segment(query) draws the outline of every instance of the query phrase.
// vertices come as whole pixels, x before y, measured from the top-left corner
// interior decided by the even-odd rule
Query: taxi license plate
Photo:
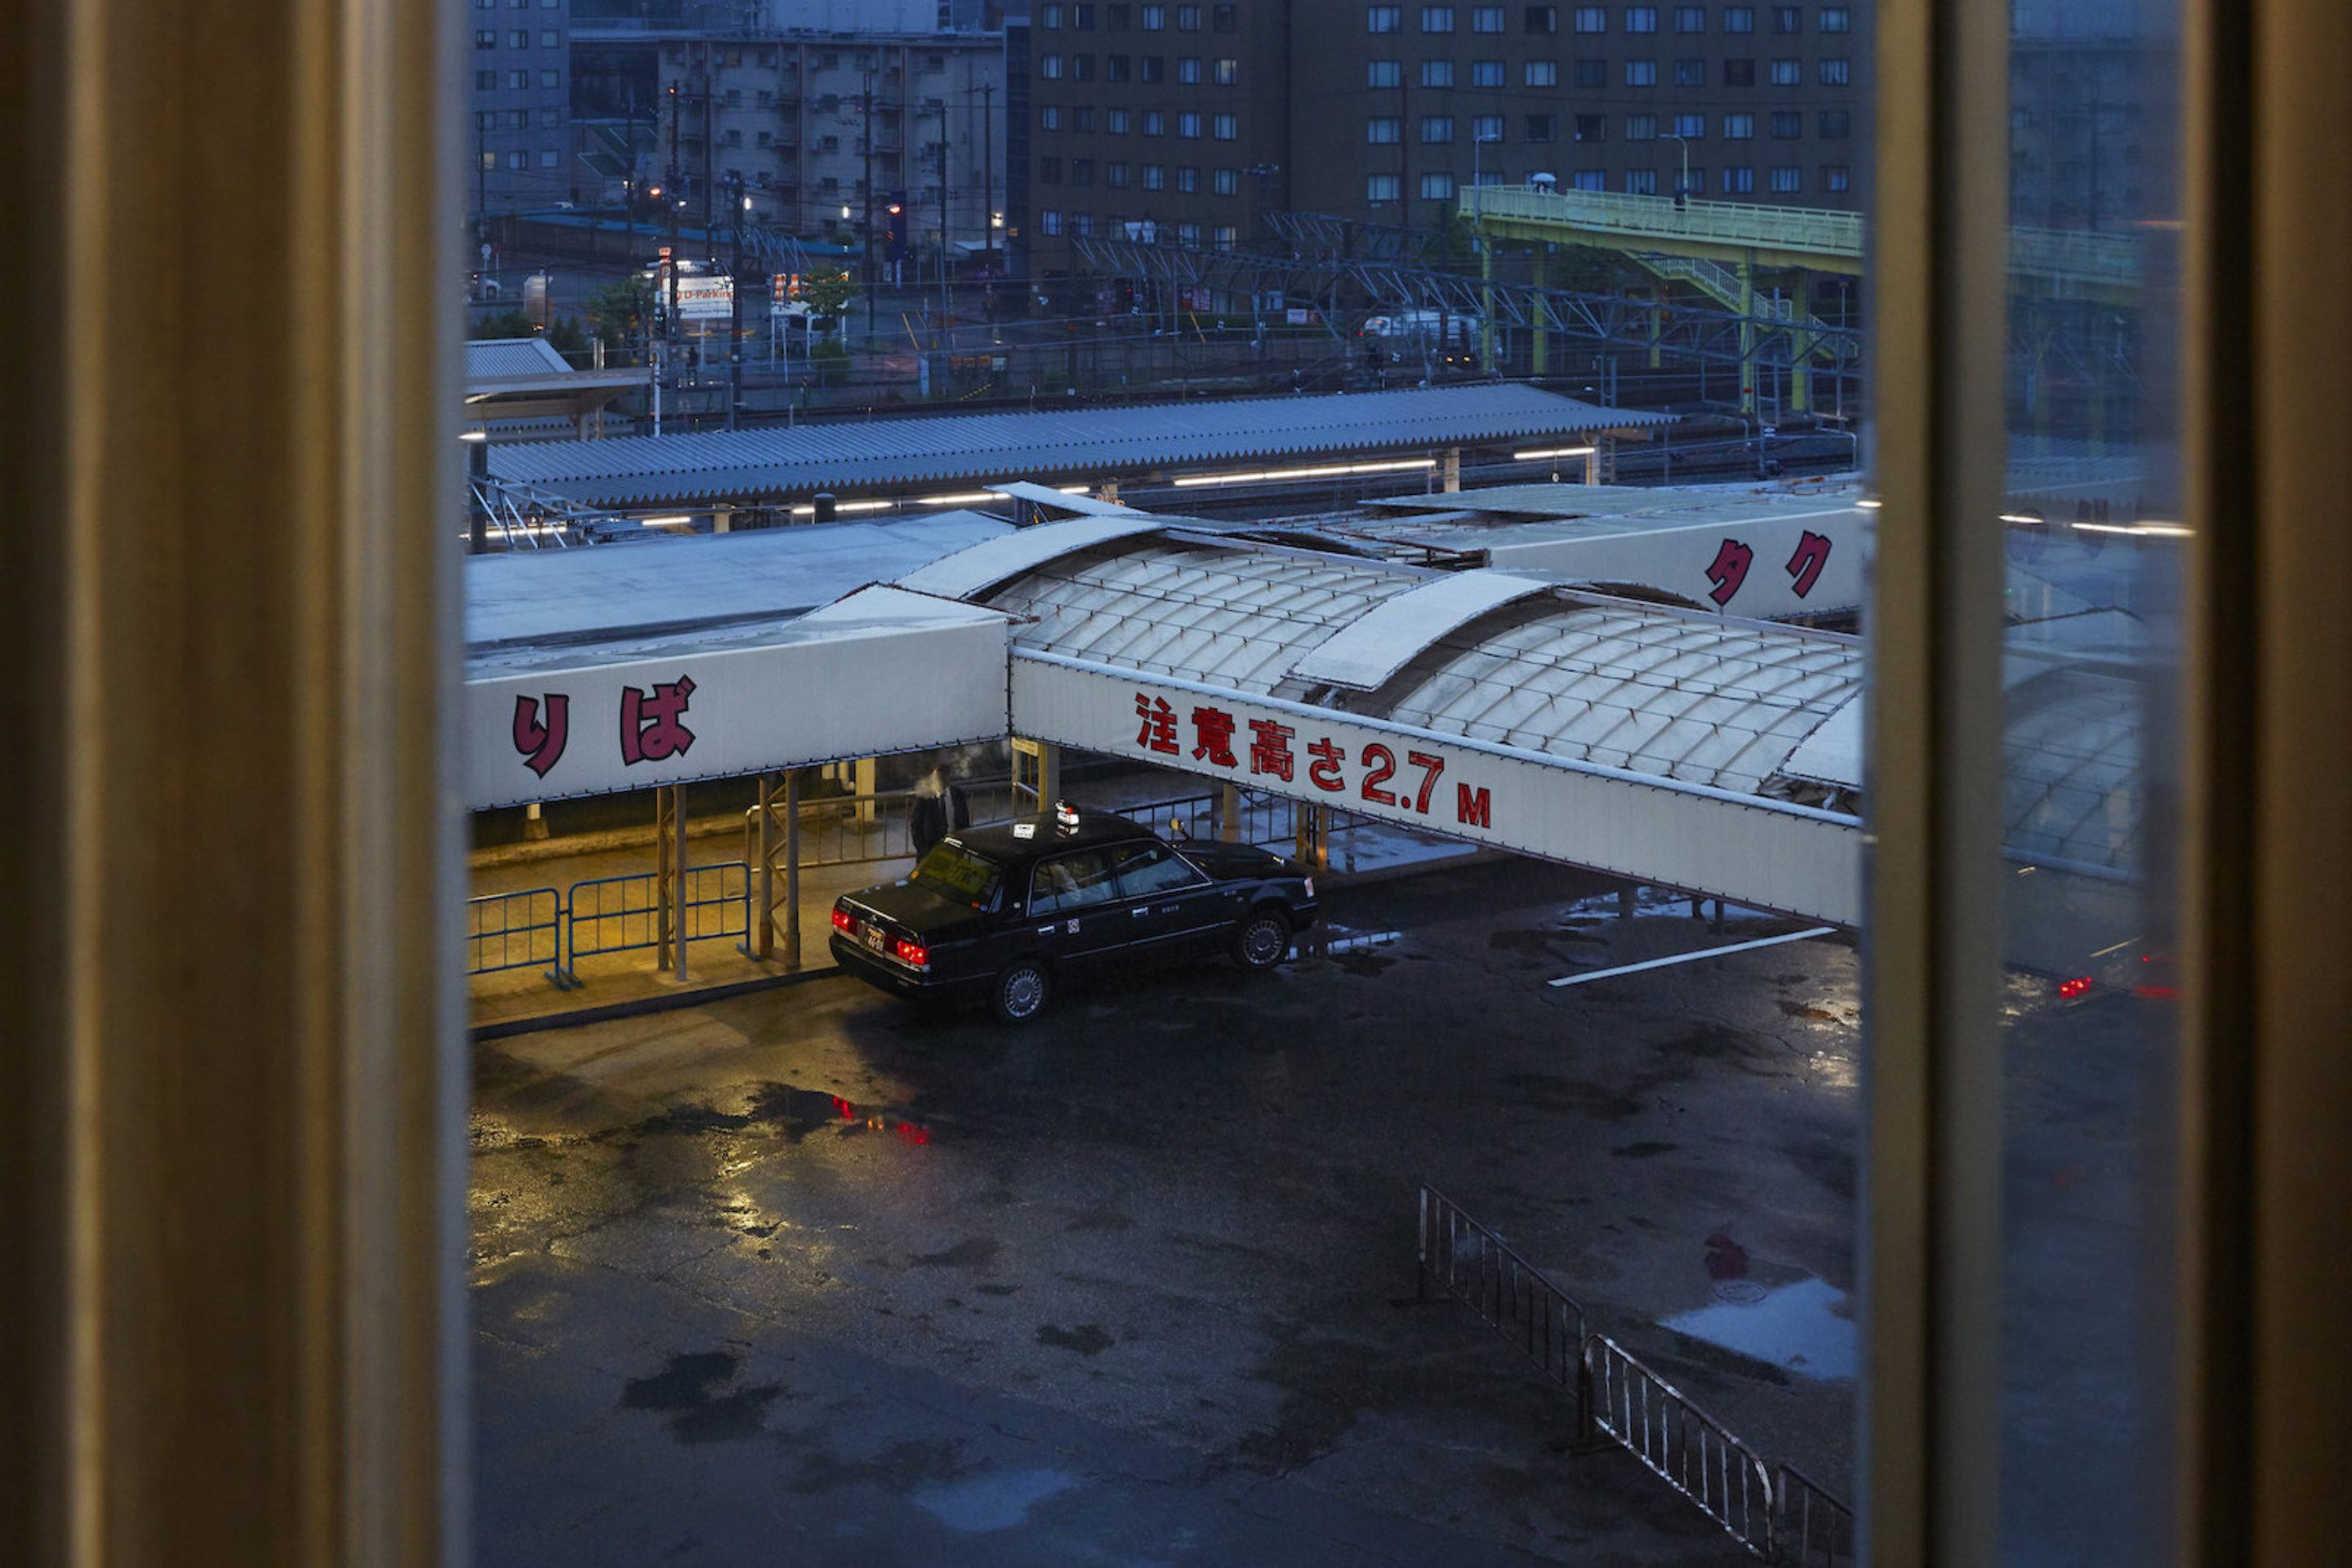
[[[862,939],[866,946],[877,953],[884,953],[887,950],[886,940],[881,932],[867,924],[861,932]]]

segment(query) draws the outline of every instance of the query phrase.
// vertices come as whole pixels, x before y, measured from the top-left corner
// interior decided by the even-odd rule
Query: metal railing
[[[1773,1477],[1766,1461],[1699,1406],[1605,1335],[1595,1334],[1585,1343],[1583,1355],[1592,1429],[1616,1441],[1759,1557],[1775,1558]]]
[[[1165,830],[1173,817],[1194,840],[1221,837],[1222,819],[1221,792],[1211,793],[1108,806],[1121,816]],[[1237,790],[1236,841],[1262,847],[1291,847],[1296,841],[1297,813],[1303,803],[1263,792]],[[1377,824],[1376,819],[1339,809],[1330,809],[1327,837],[1333,838]]]
[[[659,942],[657,879],[656,872],[627,875],[572,883],[566,896],[569,960],[654,947]],[[678,913],[683,939],[688,942],[749,935],[750,928],[749,867],[742,861],[688,867]]]
[[[1488,217],[1545,222],[1597,232],[1776,248],[1848,258],[1861,256],[1864,226],[1861,215],[1845,211],[1690,199],[1679,204],[1670,197],[1573,190],[1546,191],[1486,185],[1460,192],[1458,215],[1466,218]]]
[[[1514,1341],[1548,1378],[1577,1394],[1579,1431],[1589,1430],[1590,1394],[1583,1373],[1586,1316],[1582,1307],[1494,1233],[1431,1186],[1420,1188],[1417,1246],[1417,1292],[1424,1296],[1431,1283],[1471,1307],[1486,1322]]]
[[[1555,1383],[1576,1393],[1579,1434],[1622,1447],[1759,1558],[1811,1568],[1850,1568],[1854,1557],[1855,1521],[1852,1508],[1790,1465],[1773,1469],[1755,1449],[1610,1337],[1589,1330],[1583,1308],[1491,1230],[1425,1183],[1419,1189],[1416,1256],[1417,1293],[1425,1298],[1432,1281],[1514,1342]]]
[[[1805,1568],[1847,1568],[1858,1561],[1855,1552],[1855,1519],[1851,1508],[1792,1466],[1780,1466],[1776,1492],[1776,1560]]]
[[[920,792],[908,789],[852,795],[825,796],[803,801],[800,809],[801,866],[803,869],[834,866],[846,866],[914,858],[910,815]],[[977,825],[1007,820],[1016,813],[1009,781],[961,785],[971,823]],[[755,863],[758,806],[745,811],[745,862]]]
[[[564,903],[555,888],[544,888],[471,898],[467,901],[467,973],[480,974],[519,968],[545,966],[551,973],[563,968]]]

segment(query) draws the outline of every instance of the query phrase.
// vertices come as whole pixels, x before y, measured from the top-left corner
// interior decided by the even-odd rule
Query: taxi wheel
[[[993,1015],[1001,1024],[1020,1025],[1034,1019],[1044,1009],[1050,994],[1051,984],[1045,965],[1034,960],[1019,960],[999,974],[992,999]]]
[[[1288,955],[1292,929],[1287,916],[1278,909],[1269,906],[1252,910],[1235,929],[1233,943],[1234,955],[1244,971],[1260,972],[1273,969]]]

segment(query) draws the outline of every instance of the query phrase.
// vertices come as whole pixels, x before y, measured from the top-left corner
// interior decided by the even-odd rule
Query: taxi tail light
[[[859,922],[844,910],[836,907],[831,913],[831,922],[835,929],[849,934],[856,934]]]
[[[2079,976],[2062,981],[2057,987],[2057,994],[2061,999],[2071,999],[2084,994],[2092,987],[2093,978],[2086,976]]]
[[[921,944],[903,939],[893,939],[892,951],[897,957],[912,966],[919,969],[928,967],[929,956],[927,948]]]

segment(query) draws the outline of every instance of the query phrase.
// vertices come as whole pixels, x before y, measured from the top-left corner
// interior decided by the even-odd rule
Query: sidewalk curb
[[[716,1002],[835,976],[843,972],[837,966],[828,965],[726,984],[661,994],[565,1012],[499,1021],[468,1028],[468,1043],[476,1045],[521,1035],[635,1017]]]

